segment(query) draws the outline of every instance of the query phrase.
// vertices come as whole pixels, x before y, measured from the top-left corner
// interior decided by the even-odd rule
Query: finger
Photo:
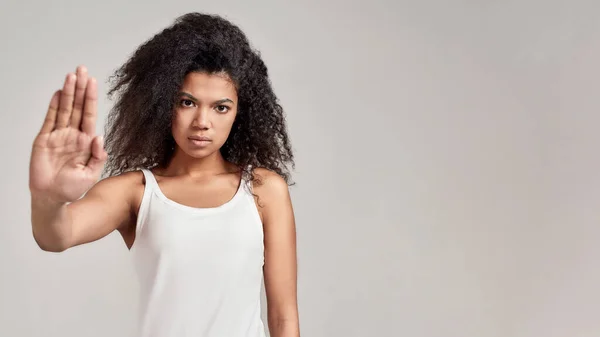
[[[59,99],[61,94],[61,90],[57,90],[52,97],[50,101],[46,116],[44,122],[40,131],[40,134],[43,134],[52,132],[55,126],[57,112],[59,104]]]
[[[107,154],[104,148],[104,141],[102,136],[96,136],[92,141],[92,152],[87,164],[87,167],[95,173],[98,173],[102,169],[105,162],[107,158]]]
[[[95,134],[96,121],[97,109],[97,83],[95,78],[91,77],[88,81],[87,87],[85,93],[85,99],[81,124],[81,130],[91,136]]]
[[[72,111],[74,96],[76,78],[75,74],[69,73],[66,78],[60,99],[58,111],[57,116],[56,129],[66,128],[69,123]]]
[[[77,78],[75,88],[75,94],[73,106],[73,110],[71,115],[70,122],[71,127],[79,129],[82,117],[83,106],[84,102],[85,92],[87,85],[88,79],[88,75],[86,67],[80,65],[77,69]]]

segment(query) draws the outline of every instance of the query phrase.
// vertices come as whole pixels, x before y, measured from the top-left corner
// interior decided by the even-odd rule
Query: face
[[[177,151],[182,151],[191,157],[198,158],[205,157],[218,151],[228,138],[237,112],[237,105],[238,101],[237,92],[233,83],[226,74],[211,74],[194,72],[187,75],[175,102],[172,125],[172,133],[178,147]]]

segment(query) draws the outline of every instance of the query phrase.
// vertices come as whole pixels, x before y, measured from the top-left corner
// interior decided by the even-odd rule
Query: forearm
[[[66,203],[58,203],[43,197],[32,195],[31,200],[31,216],[32,230],[35,241],[42,250],[56,252],[64,251],[68,246],[72,231],[71,220],[69,213],[68,207]]]

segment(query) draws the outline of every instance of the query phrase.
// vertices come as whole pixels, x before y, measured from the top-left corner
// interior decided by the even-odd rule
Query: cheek
[[[176,139],[178,135],[183,133],[184,132],[185,132],[186,121],[181,118],[177,113],[174,113],[173,116],[171,123],[171,130],[173,134],[173,135]]]
[[[219,126],[220,131],[224,136],[228,135],[231,131],[233,124],[235,120],[235,115],[232,114],[227,116],[221,120],[220,127]]]

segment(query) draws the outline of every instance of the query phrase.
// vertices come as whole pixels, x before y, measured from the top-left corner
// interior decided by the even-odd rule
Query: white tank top
[[[262,282],[262,269],[264,262],[263,227],[252,193],[251,183],[242,179],[235,196],[225,204],[212,208],[196,208],[178,203],[168,198],[162,193],[154,176],[149,170],[142,169],[146,183],[136,225],[136,238],[131,249],[140,283],[140,319],[138,337],[265,337],[265,329],[261,317],[260,297]]]

